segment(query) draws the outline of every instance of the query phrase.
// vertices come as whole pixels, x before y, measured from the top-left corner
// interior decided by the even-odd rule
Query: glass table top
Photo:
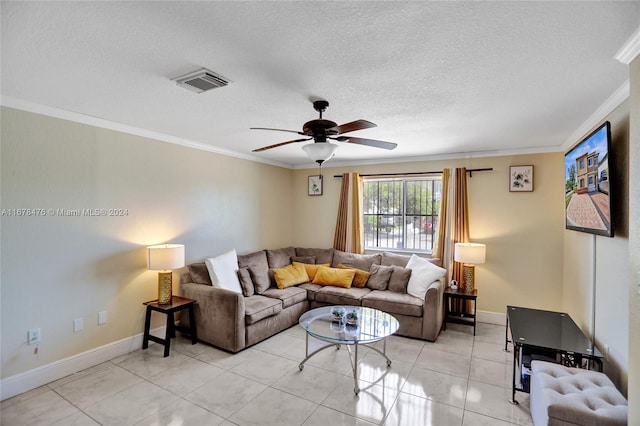
[[[353,306],[325,306],[308,311],[299,318],[299,323],[309,335],[334,343],[352,344],[359,343],[372,343],[383,339],[395,333],[399,329],[399,324],[396,318],[389,314],[372,308]],[[347,314],[356,311],[358,320],[353,324],[347,323]],[[342,313],[342,320],[338,320],[333,316],[335,311]]]
[[[585,336],[570,316],[566,313],[533,309],[511,306],[507,306],[507,318],[511,332],[513,343],[519,345],[533,346],[589,356],[602,357],[601,353],[593,346],[591,340]]]

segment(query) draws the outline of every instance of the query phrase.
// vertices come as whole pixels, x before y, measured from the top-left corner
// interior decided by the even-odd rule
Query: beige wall
[[[471,241],[487,243],[487,263],[476,266],[476,285],[479,290],[478,309],[503,314],[507,304],[530,306],[535,308],[562,309],[562,271],[564,215],[563,198],[563,155],[558,153],[529,155],[492,157],[443,161],[432,161],[369,166],[324,168],[324,196],[307,196],[307,177],[318,173],[317,169],[297,170],[294,174],[293,194],[294,208],[294,244],[302,246],[332,246],[341,180],[332,176],[343,172],[382,173],[437,171],[445,167],[494,168],[492,172],[476,172],[469,181],[470,225]],[[534,193],[511,193],[508,189],[509,165],[534,165]]]
[[[628,267],[629,236],[629,182],[628,178],[629,128],[629,102],[624,102],[605,118],[611,122],[612,150],[610,161],[612,196],[612,219],[614,226],[614,238],[603,237],[569,230],[564,231],[564,250],[563,307],[587,335],[592,336],[592,309],[595,309],[595,336],[596,346],[605,354],[605,344],[610,348],[609,361],[605,362],[604,371],[626,394],[629,359],[628,317],[629,313],[627,298],[629,275]],[[592,286],[595,265],[596,303],[593,305]]]
[[[629,409],[629,425],[640,425],[640,283],[640,55],[630,65],[631,96],[630,101],[630,122],[629,175],[629,271],[631,276],[628,282],[627,294],[629,302],[629,333],[628,338],[630,343],[629,356],[628,391]]]
[[[291,197],[292,171],[94,127],[2,107],[1,152],[1,209],[42,208],[48,209],[119,208],[129,210],[124,217],[23,217],[1,216],[1,302],[2,374],[3,378],[140,333],[143,326],[143,302],[156,298],[157,273],[146,269],[145,245],[172,242],[185,244],[187,262],[218,254],[235,247],[239,252],[286,245],[292,241]],[[42,328],[42,342],[38,356],[26,345],[27,329]],[[72,319],[84,317],[84,332],[73,333]],[[97,314],[103,310],[108,310],[108,324],[97,326]]]

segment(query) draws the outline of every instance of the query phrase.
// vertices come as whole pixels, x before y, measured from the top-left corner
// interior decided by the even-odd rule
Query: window
[[[366,179],[363,184],[363,209],[364,243],[365,249],[395,249],[429,253],[433,250],[434,236],[437,228],[442,188],[441,178],[413,178],[409,179]]]

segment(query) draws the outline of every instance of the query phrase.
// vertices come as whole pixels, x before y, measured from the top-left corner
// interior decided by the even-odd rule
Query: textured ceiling
[[[342,143],[332,163],[454,155],[461,153],[510,153],[557,150],[628,78],[628,68],[613,57],[640,24],[640,2],[150,2],[2,2],[1,78],[3,102],[8,99],[75,112],[249,156],[252,149],[295,138],[292,134],[254,130],[250,126],[300,130],[304,122],[318,117],[309,99],[322,97],[331,103],[323,117],[342,123],[358,119],[372,120],[379,127],[356,132],[350,135],[397,142],[398,149],[391,151]],[[198,95],[177,86],[171,79],[204,66],[233,81],[228,86]],[[313,166],[299,143],[256,154],[255,158],[293,167]]]

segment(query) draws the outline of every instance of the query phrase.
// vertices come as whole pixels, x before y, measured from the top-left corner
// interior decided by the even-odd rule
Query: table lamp
[[[172,270],[185,266],[185,249],[184,245],[178,244],[162,244],[147,247],[148,270],[158,270],[158,276],[158,304],[171,304],[172,300]]]
[[[475,269],[475,264],[481,264],[485,262],[486,247],[484,244],[472,243],[456,243],[454,249],[454,260],[457,262],[463,263],[463,279],[462,286],[468,291],[472,291],[475,287],[474,279]]]

